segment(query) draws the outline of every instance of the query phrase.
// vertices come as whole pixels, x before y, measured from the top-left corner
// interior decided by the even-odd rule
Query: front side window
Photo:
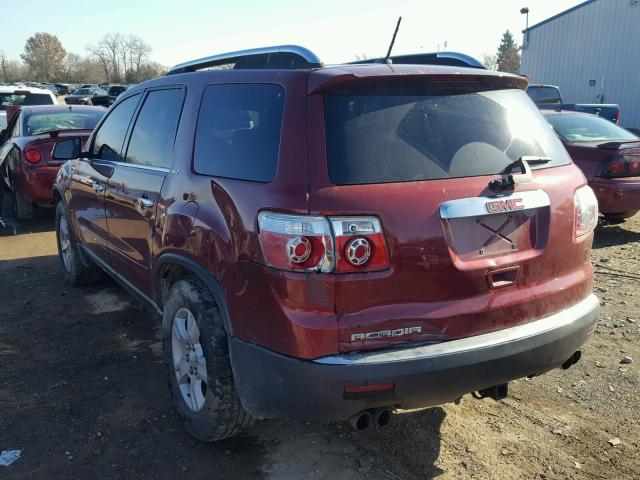
[[[283,87],[272,84],[229,84],[227,85],[212,85],[206,88],[202,101],[197,125],[194,152],[194,170],[198,173],[207,175],[259,182],[271,182],[276,174],[279,153],[285,94]]]
[[[511,164],[523,156],[551,157],[551,162],[533,168],[558,166],[570,163],[569,157],[550,127],[523,91],[516,89],[502,89],[488,90],[484,87],[475,85],[462,86],[409,85],[346,90],[326,93],[325,98],[325,129],[329,177],[337,185],[397,182],[491,175],[502,173]]]
[[[168,168],[171,162],[175,138],[183,102],[184,89],[176,88],[151,91],[146,98],[133,128],[125,162],[141,165]]]
[[[122,161],[121,151],[126,133],[138,103],[140,95],[136,94],[122,101],[110,112],[108,116],[96,132],[92,150],[92,157],[112,161]]]

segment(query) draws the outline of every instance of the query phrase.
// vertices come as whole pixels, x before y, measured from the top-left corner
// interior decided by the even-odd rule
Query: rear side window
[[[139,100],[139,93],[128,98],[116,105],[96,132],[92,150],[92,157],[113,161],[122,161],[121,152],[125,136]]]
[[[125,162],[141,165],[168,168],[171,162],[176,133],[182,107],[184,93],[184,89],[164,89],[150,92],[145,99],[132,131]]]
[[[325,127],[329,175],[333,183],[338,185],[395,182],[490,175],[501,173],[513,162],[525,155],[551,157],[552,161],[541,166],[548,167],[569,164],[570,159],[550,127],[523,91],[514,89],[481,91],[472,86],[444,87],[405,86],[401,87],[362,89],[329,93],[325,95]]]
[[[197,173],[214,176],[260,182],[269,182],[274,179],[277,168],[285,93],[281,86],[270,84],[230,84],[226,85],[213,85],[206,88],[202,101],[197,126],[194,153],[194,168]]]

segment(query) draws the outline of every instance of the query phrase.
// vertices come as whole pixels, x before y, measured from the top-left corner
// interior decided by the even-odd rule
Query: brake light
[[[604,160],[600,166],[596,175],[605,178],[615,178],[640,176],[640,155],[621,155],[619,156],[613,156]]]
[[[25,151],[25,158],[29,163],[34,164],[38,163],[41,161],[42,157],[41,152],[35,149],[29,149]]]
[[[261,212],[258,217],[260,243],[267,265],[281,269],[294,271],[341,272],[363,272],[387,269],[389,265],[386,243],[379,220],[375,217],[328,217],[283,214],[272,212]]]
[[[618,124],[620,123],[621,110],[619,107],[616,112],[615,119],[615,123]]]
[[[333,263],[333,243],[328,221],[323,217],[284,214],[269,212],[261,212],[258,218],[260,243],[267,264],[276,268],[295,271],[331,271]]]
[[[385,239],[379,220],[375,217],[331,217],[330,219],[336,243],[336,272],[350,272],[383,270],[389,267],[388,256]]]
[[[590,187],[585,185],[576,190],[574,194],[574,232],[576,238],[586,235],[595,229],[598,219],[598,205],[597,200],[593,191]]]

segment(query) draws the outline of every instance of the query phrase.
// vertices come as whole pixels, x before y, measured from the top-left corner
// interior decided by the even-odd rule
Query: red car
[[[3,210],[13,209],[18,219],[32,218],[34,205],[52,207],[52,189],[56,174],[61,164],[68,159],[77,157],[85,141],[106,111],[103,107],[43,105],[35,106],[9,107],[7,111],[9,116],[7,129],[3,131],[1,141],[5,143],[0,148],[0,189],[3,195]],[[13,207],[6,207],[12,203]]]
[[[633,216],[640,210],[640,138],[630,132],[607,120],[590,114],[567,111],[549,111],[542,111],[546,118],[562,141],[574,162],[584,173],[598,200],[600,212],[607,218],[619,220]]]
[[[285,46],[216,56],[176,66],[166,76],[136,85],[122,94],[92,134],[79,158],[63,164],[55,183],[56,225],[61,271],[67,284],[93,284],[106,271],[162,315],[163,351],[172,396],[188,432],[207,442],[232,436],[256,418],[284,417],[320,421],[350,420],[358,428],[388,423],[393,408],[423,407],[448,402],[475,390],[499,399],[511,380],[574,364],[598,317],[599,301],[593,294],[590,255],[598,204],[585,179],[525,92],[527,81],[520,76],[454,66],[370,64],[324,67],[313,53],[301,47]]]

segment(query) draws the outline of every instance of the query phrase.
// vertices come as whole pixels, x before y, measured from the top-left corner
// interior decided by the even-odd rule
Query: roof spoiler
[[[349,62],[349,64],[360,64],[383,63],[402,64],[425,65],[433,65],[456,66],[480,69],[487,69],[484,65],[476,59],[468,55],[457,52],[434,52],[430,53],[425,53],[391,56],[388,63],[385,58],[368,59],[360,61]]]
[[[191,72],[219,67],[229,66],[233,69],[258,69],[273,68],[282,69],[317,68],[323,65],[318,56],[311,51],[303,47],[295,45],[281,45],[276,46],[252,49],[218,54],[182,63],[170,68],[167,75]]]
[[[640,139],[635,140],[621,141],[613,141],[605,142],[597,144],[597,147],[602,149],[609,150],[617,150],[624,146],[629,146],[626,148],[632,148],[638,144],[637,146],[640,146]]]

